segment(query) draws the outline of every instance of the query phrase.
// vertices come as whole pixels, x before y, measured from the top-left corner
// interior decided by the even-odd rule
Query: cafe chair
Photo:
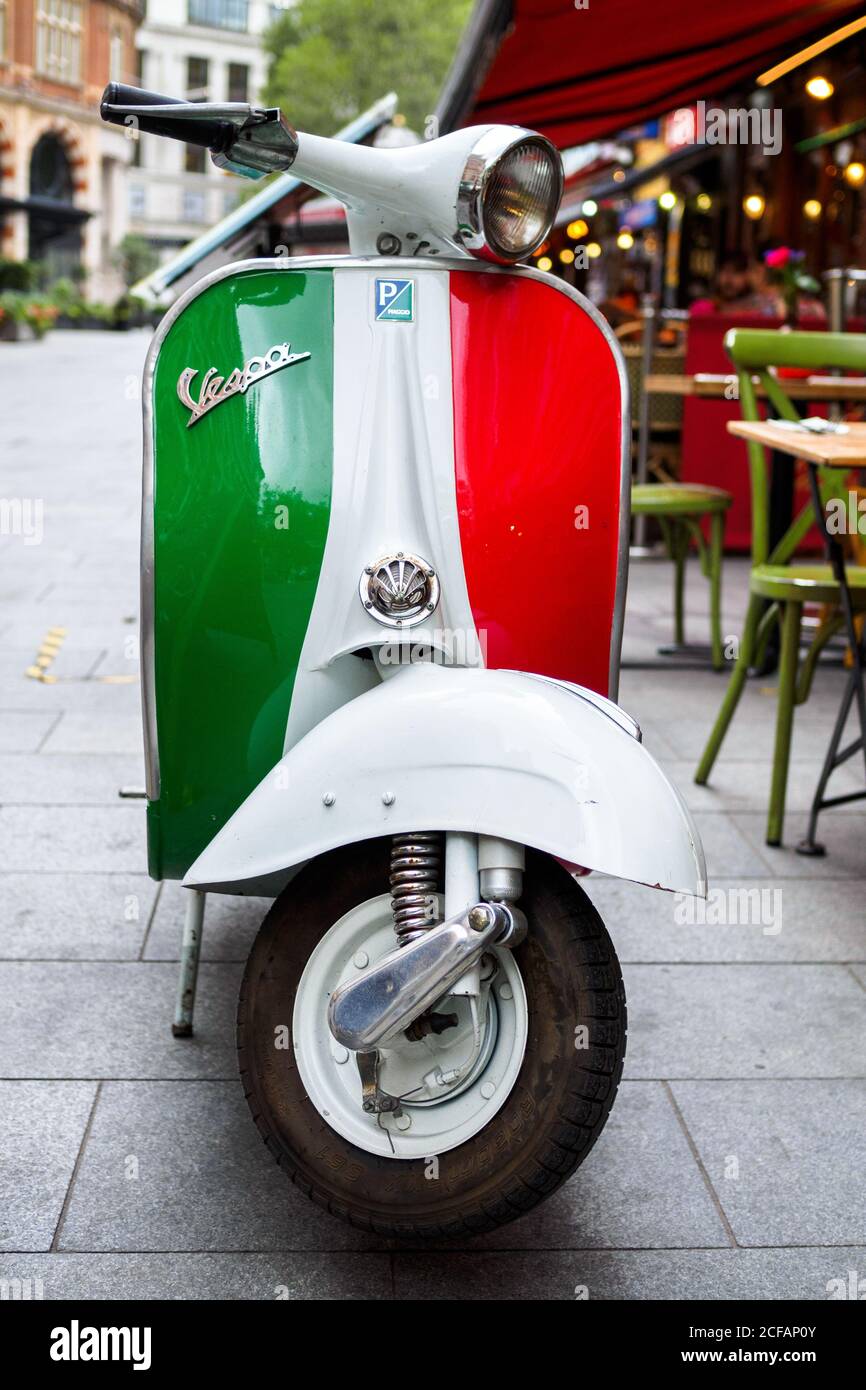
[[[710,616],[711,660],[714,669],[721,670],[724,665],[721,625],[721,582],[726,512],[732,502],[731,493],[706,485],[667,481],[633,485],[631,491],[632,516],[643,515],[652,518],[658,523],[667,552],[674,565],[674,641],[677,648],[685,645],[684,616],[684,589],[686,560],[692,540],[696,542],[701,569],[710,586]],[[701,525],[705,519],[708,524],[708,540]]]
[[[781,627],[776,727],[766,838],[768,846],[781,845],[794,708],[808,699],[815,667],[822,648],[843,626],[839,586],[828,563],[798,562],[793,554],[816,520],[809,500],[771,551],[769,537],[769,470],[765,447],[756,441],[747,442],[751,493],[752,546],[748,604],[738,654],[723,701],[695,774],[697,784],[706,784],[743,690],[749,667],[760,665],[772,625]],[[836,369],[866,373],[866,334],[733,329],[727,333],[724,344],[737,372],[743,419],[755,422],[762,420],[753,376],[767,396],[769,417],[798,421],[800,415],[771,372],[771,367],[821,371]],[[805,601],[825,606],[825,614],[802,661],[800,657],[801,616]],[[823,505],[847,492],[848,475],[840,469],[821,469],[818,476]],[[866,612],[866,566],[845,566],[855,609]]]

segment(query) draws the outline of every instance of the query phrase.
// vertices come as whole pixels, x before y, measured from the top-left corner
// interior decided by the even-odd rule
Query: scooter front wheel
[[[482,993],[477,1003],[455,993],[436,1007],[438,1016],[449,1020],[445,1030],[392,1044],[382,1052],[378,1086],[402,1100],[397,1114],[365,1114],[357,1058],[338,1045],[327,1029],[327,1003],[332,989],[394,947],[387,887],[390,841],[356,843],[310,862],[274,903],[253,946],[241,989],[237,1029],[241,1075],[254,1119],[277,1162],[311,1199],[351,1224],[385,1235],[423,1239],[481,1233],[520,1216],[556,1189],[583,1161],[604,1126],[621,1076],[626,1038],[626,1011],[621,975],[612,943],[596,911],[574,879],[549,856],[528,851],[521,905],[529,921],[529,938],[514,951],[497,950],[482,958]]]

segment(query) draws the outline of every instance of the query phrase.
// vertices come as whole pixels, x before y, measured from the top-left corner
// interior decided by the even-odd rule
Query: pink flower
[[[793,258],[793,254],[790,248],[783,246],[766,252],[764,258],[766,264],[768,268],[775,269],[782,268],[788,265]]]

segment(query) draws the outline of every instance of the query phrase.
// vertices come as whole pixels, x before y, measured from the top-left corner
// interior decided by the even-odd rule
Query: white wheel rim
[[[520,1072],[526,1045],[528,1015],[523,980],[510,950],[491,950],[499,969],[490,991],[490,1024],[487,1031],[487,1045],[462,1086],[444,1097],[413,1104],[410,1096],[402,1101],[403,1117],[365,1115],[361,1105],[361,1082],[354,1056],[336,1042],[327,1025],[327,1004],[332,992],[394,948],[393,918],[388,893],[353,907],[327,931],[310,956],[298,986],[293,1015],[293,1040],[297,1065],[308,1096],[329,1126],[357,1147],[380,1156],[405,1160],[433,1157],[461,1145],[483,1129],[504,1104]],[[416,1044],[401,1044],[399,1050],[383,1050],[379,1085],[393,1094],[406,1094],[397,1087],[420,1068],[457,1062],[454,1053],[466,1049],[466,1032],[462,1026]],[[438,1008],[457,1012],[463,1021],[467,1003],[452,996]]]

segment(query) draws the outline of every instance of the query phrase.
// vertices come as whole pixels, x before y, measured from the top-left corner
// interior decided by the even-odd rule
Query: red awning
[[[489,121],[523,125],[541,131],[563,148],[601,138],[699,99],[714,100],[863,12],[862,0],[726,0],[714,5],[689,0],[590,0],[585,10],[567,0],[480,0],[450,75],[439,111],[442,128]]]

